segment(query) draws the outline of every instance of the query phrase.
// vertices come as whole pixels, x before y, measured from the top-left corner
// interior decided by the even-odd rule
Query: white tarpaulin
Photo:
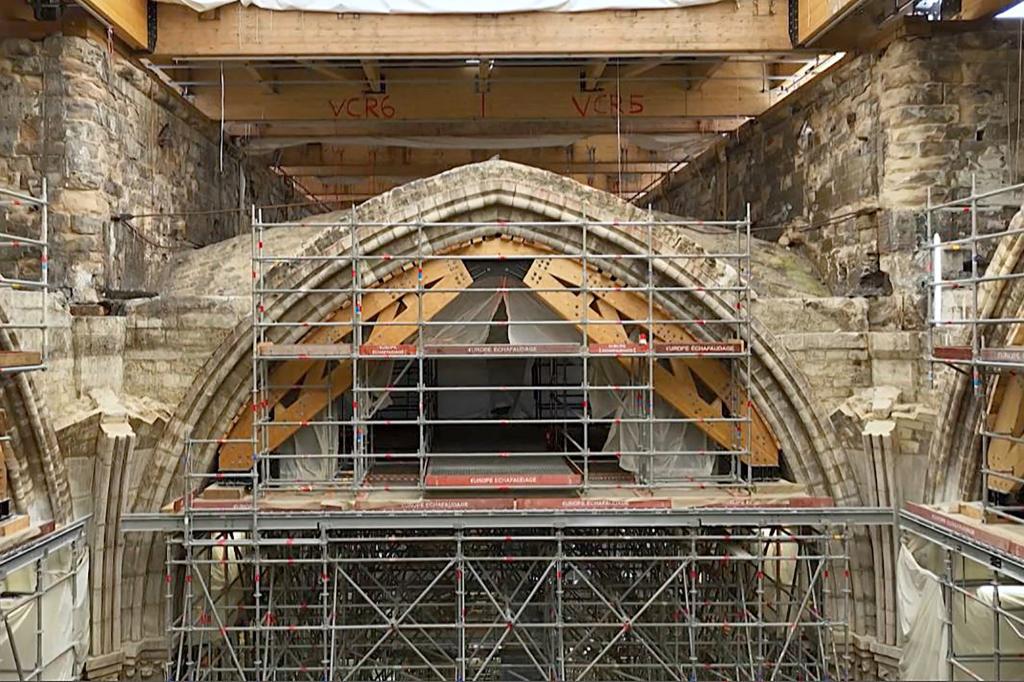
[[[710,455],[680,453],[709,450],[711,445],[706,435],[692,424],[675,422],[652,422],[642,423],[625,421],[613,425],[603,448],[604,452],[638,453],[650,450],[652,443],[655,451],[676,453],[655,455],[635,454],[623,454],[620,459],[621,468],[635,473],[643,471],[644,458],[650,460],[650,465],[643,475],[661,480],[694,476],[706,476],[712,472],[715,457]],[[645,392],[619,390],[615,387],[629,386],[632,382],[625,367],[613,358],[595,358],[590,363],[590,401],[595,419],[635,419],[640,414],[639,405],[630,410],[630,404],[635,402],[638,395],[646,396]],[[680,419],[680,414],[657,394],[654,399],[655,417],[662,419]],[[653,434],[646,427],[652,424]]]
[[[940,581],[934,573],[921,566],[907,546],[901,546],[897,565],[897,604],[902,645],[899,680],[949,680],[949,666],[946,659],[948,637],[944,622],[947,617],[947,609]],[[957,656],[985,655],[990,656],[995,649],[993,610],[997,587],[983,585],[975,589],[973,597],[957,593],[953,599],[953,646]],[[1011,619],[1000,618],[999,649],[1005,656],[1000,667],[1000,678],[1008,680],[1024,679],[1024,662],[1015,659],[1024,653],[1024,639]],[[998,591],[1001,608],[1024,619],[1024,613],[1021,589],[1015,586],[999,586]],[[972,671],[987,679],[995,679],[994,663],[975,661],[968,664]],[[963,577],[974,579],[984,579],[992,575],[979,566],[977,575],[970,574]],[[957,671],[954,680],[974,679],[965,673]]]
[[[72,550],[64,548],[53,553],[44,564],[42,597],[38,600],[30,596],[36,589],[35,564],[29,565],[0,582],[0,590],[5,596],[0,599],[0,604],[11,630],[23,676],[28,676],[38,663],[42,664],[40,680],[75,680],[88,651],[89,624],[88,554],[83,552],[72,571]],[[20,679],[7,630],[0,620],[0,681],[6,682]],[[41,650],[37,650],[37,619],[41,617],[44,635],[41,640]]]
[[[485,14],[531,12],[583,12],[603,10],[640,10],[669,9],[709,4],[718,0],[238,0],[243,6],[252,6],[264,9],[283,11],[289,10],[373,14]],[[233,4],[236,0],[160,0],[166,3],[184,5],[201,12]]]
[[[945,607],[941,587],[937,577],[919,565],[908,548],[904,546],[899,551],[897,571],[897,596],[900,631],[904,641],[900,663],[900,679],[913,680],[947,680],[946,656],[947,642],[943,621],[945,617]]]

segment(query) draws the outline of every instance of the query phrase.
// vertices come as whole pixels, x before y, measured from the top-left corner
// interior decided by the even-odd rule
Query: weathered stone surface
[[[218,130],[149,75],[121,56],[87,39],[55,35],[42,42],[16,39],[0,40],[0,183],[38,193],[42,175],[46,173],[52,198],[51,216],[55,246],[52,271],[55,281],[86,301],[100,298],[105,290],[144,290],[151,286],[150,275],[172,253],[220,240],[247,229],[239,205],[302,202],[292,187],[258,162],[249,162],[230,144],[224,150],[222,167]],[[167,212],[173,215],[116,223],[110,219],[113,214],[142,214]],[[225,210],[186,221],[180,213]],[[301,215],[302,209],[280,210],[278,219]],[[245,176],[246,196],[240,197],[240,174]],[[77,235],[89,235],[92,240],[78,240]],[[45,93],[41,75],[47,73]]]
[[[1016,58],[1015,33],[999,24],[972,31],[900,38],[881,51],[862,54],[815,83],[796,92],[786,106],[741,128],[726,148],[709,153],[684,168],[664,190],[659,206],[671,212],[686,215],[742,216],[744,203],[751,202],[755,225],[771,236],[798,229],[805,237],[799,247],[810,256],[828,287],[837,295],[887,295],[894,275],[883,266],[879,255],[915,250],[924,226],[907,221],[903,215],[921,211],[930,188],[935,188],[934,202],[967,193],[974,181],[982,191],[1004,185],[1014,180],[1007,148],[1009,99],[1005,66]],[[981,230],[996,230],[1010,217],[1008,213],[984,219]]]

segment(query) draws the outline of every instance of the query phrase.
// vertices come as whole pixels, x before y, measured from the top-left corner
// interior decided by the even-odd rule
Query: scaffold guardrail
[[[7,319],[0,320],[0,331],[7,333],[16,345],[0,350],[0,375],[46,368],[49,354],[48,310],[49,306],[49,209],[46,180],[42,179],[40,196],[0,187],[0,253],[4,261],[0,268],[0,289],[36,294],[35,300],[27,305],[17,305],[6,311]],[[16,232],[9,227],[11,212],[19,212],[29,227]]]

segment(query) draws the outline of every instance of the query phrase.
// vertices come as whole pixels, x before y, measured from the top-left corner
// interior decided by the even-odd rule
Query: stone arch
[[[577,222],[582,219],[608,224],[650,221],[651,215],[614,197],[549,172],[507,162],[494,160],[459,168],[400,187],[360,205],[349,214],[330,214],[312,219],[325,226],[293,229],[266,239],[295,240],[288,250],[313,254],[345,253],[349,231],[347,219],[384,225],[359,235],[364,251],[399,255],[413,243],[399,224],[418,221],[447,222],[484,220]],[[829,421],[820,414],[803,376],[792,357],[763,326],[755,323],[751,347],[753,355],[752,396],[779,441],[795,478],[815,494],[832,496],[839,505],[858,506],[864,499],[846,465],[844,453]],[[176,475],[187,438],[217,439],[251,396],[251,321],[244,319],[207,362],[165,428],[148,462],[139,464],[151,473],[130,506],[136,511],[152,511],[181,492]],[[164,553],[159,538],[147,538],[126,549],[123,590],[125,640],[137,640],[162,634],[165,625],[158,610],[145,608],[161,602]],[[204,257],[227,268],[218,292],[248,292],[250,275],[248,234],[210,248]],[[349,265],[341,260],[310,268],[279,266],[269,275],[290,286],[327,288],[347,276]],[[715,319],[729,314],[726,302],[712,292],[694,292],[684,297],[658,301],[670,312]],[[272,319],[308,319],[314,307],[325,314],[329,306],[298,294],[279,300],[268,313]],[[856,613],[853,619],[862,633],[873,622],[874,584],[870,574],[855,582]],[[723,277],[723,264],[707,259],[695,271],[666,265],[662,274],[688,287],[706,276]],[[609,244],[635,252],[640,235],[624,224],[599,236]],[[869,567],[871,551],[865,535],[855,539],[854,566]],[[521,228],[556,248],[565,248],[540,228]],[[695,242],[674,243],[675,249],[701,250]],[[212,463],[215,444],[210,444],[199,456]]]

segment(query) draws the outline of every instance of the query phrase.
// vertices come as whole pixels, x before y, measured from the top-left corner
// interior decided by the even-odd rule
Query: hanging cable
[[[622,152],[621,129],[621,95],[620,88],[621,60],[616,60],[616,104],[615,102],[616,120],[617,186],[617,190],[616,194],[620,196],[623,189],[622,178]]]
[[[1022,70],[1024,70],[1024,18],[1018,22],[1018,71],[1017,94],[1017,116],[1016,137],[1013,155],[1015,166],[1013,170],[1019,178],[1019,161],[1021,134],[1021,117],[1022,83]]]
[[[219,170],[223,174],[224,166],[225,120],[225,83],[223,61],[220,64],[220,121],[219,144]]]

